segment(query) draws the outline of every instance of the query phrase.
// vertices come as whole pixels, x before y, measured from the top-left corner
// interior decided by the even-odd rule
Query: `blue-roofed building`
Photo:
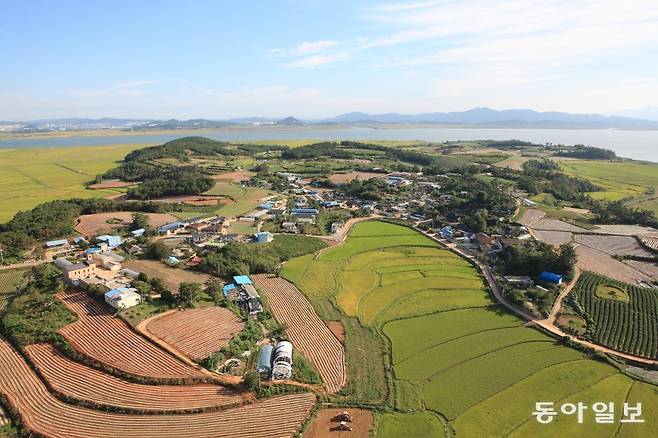
[[[101,252],[101,248],[97,246],[93,246],[84,251],[84,254],[93,254]]]
[[[439,231],[441,238],[448,239],[453,239],[454,235],[454,232],[452,228],[453,227],[447,226],[442,228]]]
[[[291,215],[306,214],[311,214],[316,215],[318,212],[318,210],[314,208],[295,208],[291,209]]]
[[[65,239],[61,239],[59,240],[47,241],[46,243],[46,247],[51,248],[55,248],[64,246],[68,245],[68,241]]]
[[[254,239],[256,243],[267,243],[272,242],[273,238],[272,234],[268,232],[259,232],[254,234]]]
[[[108,245],[109,248],[115,248],[122,244],[122,240],[121,236],[115,235],[102,235],[97,237],[98,240],[104,242]]]
[[[74,241],[75,244],[78,244],[82,242],[86,242],[85,238],[81,236],[79,236],[75,238]]]
[[[273,208],[274,206],[274,204],[270,202],[266,202],[259,205],[259,208],[263,210],[269,210]]]
[[[324,208],[331,208],[339,206],[339,203],[336,201],[324,201],[319,204]]]
[[[233,291],[237,293],[237,286],[234,284],[228,284],[223,286],[223,293],[225,297],[228,297],[231,293]]]
[[[141,229],[134,230],[130,232],[133,237],[138,237],[144,235],[145,231],[147,231],[143,228],[139,228]]]
[[[240,286],[243,285],[252,285],[253,283],[249,276],[245,275],[242,275],[238,276],[234,276],[233,279],[235,284]]]
[[[545,271],[540,274],[540,280],[550,283],[558,285],[562,283],[563,277],[561,275],[546,271]]]
[[[157,229],[160,233],[169,234],[177,231],[182,228],[186,227],[186,223],[184,222],[176,221],[178,222],[174,222],[163,225]]]
[[[166,260],[167,264],[172,265],[178,265],[181,261],[177,257],[173,256],[168,256]]]

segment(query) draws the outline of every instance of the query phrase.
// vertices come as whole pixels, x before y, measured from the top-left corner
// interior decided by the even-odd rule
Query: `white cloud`
[[[284,49],[278,48],[269,50],[268,53],[275,56],[302,56],[317,53],[329,49],[338,45],[338,41],[326,40],[321,40],[317,41],[304,41],[292,49]]]
[[[317,67],[336,62],[343,61],[349,58],[349,54],[345,52],[340,52],[336,53],[323,55],[314,55],[302,58],[296,61],[290,62],[284,65],[289,68],[310,68]]]

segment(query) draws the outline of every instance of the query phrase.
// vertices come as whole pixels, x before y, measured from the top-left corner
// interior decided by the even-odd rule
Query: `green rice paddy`
[[[327,318],[328,306],[369,333],[387,338],[390,351],[384,351],[385,365],[393,370],[384,383],[388,388],[387,405],[390,409],[378,416],[376,436],[444,436],[444,423],[458,436],[474,437],[525,436],[573,436],[581,433],[570,417],[561,418],[544,430],[532,415],[536,401],[552,401],[558,404],[565,400],[621,402],[625,394],[643,397],[643,404],[654,407],[658,404],[658,395],[654,386],[632,380],[610,365],[585,358],[581,352],[564,346],[494,305],[478,272],[467,262],[411,229],[384,222],[364,222],[356,225],[343,245],[327,249],[318,255],[295,259],[285,265],[282,275],[295,283],[308,297],[323,318]],[[609,426],[590,422],[584,436],[612,436]],[[623,425],[626,436],[647,436],[650,429],[643,425]],[[355,361],[350,352],[350,334],[346,333],[348,369],[363,366],[362,356]],[[353,401],[359,401],[359,392],[348,392]]]

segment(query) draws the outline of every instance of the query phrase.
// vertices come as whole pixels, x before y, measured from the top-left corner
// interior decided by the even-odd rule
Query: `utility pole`
[[[4,264],[4,258],[3,254],[2,245],[0,245],[0,263]]]

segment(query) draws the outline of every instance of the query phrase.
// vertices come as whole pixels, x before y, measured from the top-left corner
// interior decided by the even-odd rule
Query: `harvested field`
[[[111,181],[106,181],[99,183],[89,185],[87,188],[95,190],[100,189],[105,189],[118,188],[135,186],[141,182],[129,182],[117,180],[109,180]]]
[[[638,281],[651,283],[651,277],[624,263],[617,260],[610,255],[598,250],[581,245],[576,246],[576,253],[578,257],[577,265],[583,270],[590,271],[602,274],[614,279],[636,285]]]
[[[650,257],[654,255],[641,246],[635,237],[629,236],[603,235],[586,235],[578,234],[574,236],[576,242],[589,247],[606,253],[612,255]]]
[[[656,251],[658,251],[658,235],[650,234],[649,235],[645,235],[641,236],[640,237],[641,242],[647,247],[652,249]]]
[[[637,270],[648,276],[653,277],[654,281],[658,281],[658,264],[648,262],[631,260],[625,260],[624,264],[628,265]]]
[[[328,327],[337,339],[343,344],[344,344],[345,338],[345,331],[342,322],[338,321],[326,321],[326,323]]]
[[[246,171],[235,171],[231,172],[226,172],[218,174],[212,176],[212,179],[219,181],[228,181],[234,183],[239,183],[242,181],[249,181],[255,174],[254,172]]]
[[[76,313],[78,317],[77,321],[61,329],[60,333],[67,339],[76,351],[106,365],[134,375],[154,378],[173,379],[203,377],[201,373],[170,355],[131,330],[125,322],[114,317],[109,311],[82,292],[64,291],[57,296],[69,309]]]
[[[132,223],[132,216],[133,212],[123,212],[100,213],[96,214],[82,215],[77,218],[76,223],[75,230],[79,233],[85,236],[91,236],[106,233],[110,233],[115,230],[126,226]],[[168,214],[146,213],[148,217],[151,226],[158,227],[167,223],[177,221],[176,217]],[[111,224],[107,223],[107,220],[118,219],[120,223]]]
[[[363,409],[349,408],[333,408],[329,409],[323,409],[317,412],[310,425],[303,434],[304,438],[324,438],[328,436],[333,437],[339,437],[368,438],[373,428],[373,416],[372,411]],[[352,416],[352,421],[348,423],[353,431],[340,431],[336,429],[340,422],[334,419],[336,415],[346,411]]]
[[[211,278],[208,274],[187,270],[170,267],[163,263],[153,260],[132,260],[122,264],[126,267],[132,269],[138,272],[142,272],[146,274],[150,277],[161,277],[172,291],[177,292],[181,282],[188,282],[205,283]]]
[[[202,360],[224,347],[228,346],[230,339],[240,332],[244,326],[244,322],[228,309],[219,307],[207,307],[209,308],[189,309],[168,313],[164,315],[157,315],[145,321],[140,324],[146,331],[162,340],[193,360]]]
[[[532,225],[533,230],[563,231],[574,232],[581,232],[588,231],[583,228],[570,224],[561,220],[555,219],[542,219]]]
[[[653,228],[634,225],[598,225],[594,232],[601,234],[607,234],[626,235],[631,236],[654,233],[657,231]]]
[[[519,223],[525,226],[531,226],[543,219],[546,215],[546,213],[540,210],[536,209],[527,209],[524,213],[520,219],[519,218]]]
[[[287,331],[291,341],[314,366],[318,371],[328,392],[333,393],[338,392],[346,383],[346,361],[344,347],[315,312],[313,308],[299,290],[291,283],[284,279],[264,274],[252,276],[257,287],[266,298],[278,322],[288,325]]]
[[[50,344],[40,344],[26,347],[25,351],[47,382],[58,392],[68,397],[97,405],[110,406],[129,410],[148,411],[190,411],[200,409],[238,405],[242,403],[242,397],[237,393],[227,388],[209,384],[185,386],[179,385],[144,385],[125,381],[70,360],[61,355]]]
[[[294,436],[315,402],[314,395],[307,393],[282,396],[268,399],[225,411],[177,415],[134,415],[118,414],[88,409],[63,403],[50,394],[42,382],[29,367],[22,358],[4,339],[0,338],[0,392],[6,395],[8,401],[20,414],[24,427],[35,433],[54,438],[114,438],[118,436],[140,438],[156,436],[177,438],[241,437],[246,438],[256,436],[264,438]]]
[[[182,195],[178,196],[172,196],[163,198],[153,199],[154,202],[166,203],[183,204],[197,206],[202,206],[225,205],[231,202],[231,200],[219,196],[207,195]]]
[[[571,207],[564,207],[561,209],[567,212],[579,214],[585,216],[590,214],[590,210],[586,209],[577,208]]]
[[[380,173],[364,172],[351,172],[347,173],[343,173],[330,175],[328,179],[334,184],[345,184],[351,181],[356,180],[368,180],[373,178],[384,177],[385,175]]]
[[[533,228],[533,232],[538,239],[552,245],[560,245],[564,243],[572,241],[573,233],[564,231],[554,231],[534,230]]]

